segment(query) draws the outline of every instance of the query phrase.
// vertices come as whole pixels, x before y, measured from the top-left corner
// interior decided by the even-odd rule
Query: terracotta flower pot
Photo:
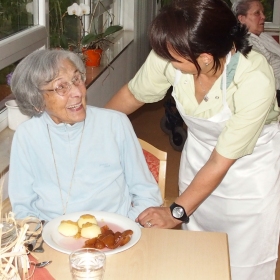
[[[101,49],[87,49],[82,51],[85,57],[85,60],[86,66],[96,67],[100,66],[100,62],[102,55],[103,50]]]

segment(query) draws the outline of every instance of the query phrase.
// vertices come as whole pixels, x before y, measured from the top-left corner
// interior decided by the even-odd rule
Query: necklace
[[[204,96],[203,100],[206,102],[209,100],[208,93],[204,87],[202,83],[203,82],[201,82],[199,77],[197,77],[197,80],[203,92]]]
[[[61,199],[63,210],[63,215],[67,214],[66,213],[67,208],[69,199],[70,197],[72,186],[74,176],[77,162],[80,150],[80,148],[82,140],[85,124],[85,120],[83,126],[83,127],[77,152],[73,170],[70,184],[65,205],[64,206],[64,201],[62,193],[62,191],[58,174],[58,172],[55,158],[54,153],[51,136],[50,135],[49,125],[47,125],[48,133],[51,146],[53,159],[56,172],[57,182],[58,180],[58,185],[60,192]]]

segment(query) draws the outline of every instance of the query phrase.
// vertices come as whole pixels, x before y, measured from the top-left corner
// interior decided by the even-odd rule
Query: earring
[[[36,108],[38,107],[33,106],[37,113],[38,112],[40,114],[42,114],[44,111],[41,109]]]
[[[206,66],[210,65],[208,64],[210,63],[205,63]]]

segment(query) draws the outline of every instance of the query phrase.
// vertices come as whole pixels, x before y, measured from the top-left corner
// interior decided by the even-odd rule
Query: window
[[[266,20],[265,29],[267,29],[274,30],[279,32],[280,24],[280,0],[262,0],[263,5],[265,10]]]
[[[2,0],[0,4],[0,39],[4,39],[20,31],[22,31],[34,25],[32,12],[30,13],[33,8],[32,3],[27,4],[22,1],[18,1]]]
[[[6,79],[6,75],[12,71],[18,61],[33,51],[47,45],[47,34],[45,20],[45,10],[46,12],[45,0],[36,0],[32,1],[20,0],[15,1],[7,0],[1,0],[0,7],[0,82],[0,86],[7,87]],[[0,96],[0,122],[2,121],[1,117],[1,113],[5,107],[3,98],[6,98],[7,93]]]
[[[17,62],[16,62],[14,63],[13,63],[0,70],[0,113],[4,108],[5,110],[5,102],[9,97],[11,94],[10,85],[9,87],[11,76],[13,71],[16,66]]]
[[[49,26],[50,42],[50,47],[53,48],[55,47],[72,48],[78,45],[77,44],[79,33],[78,29],[80,24],[81,24],[78,18],[74,16],[69,16],[66,9],[74,3],[83,3],[90,6],[90,14],[94,13],[94,18],[93,22],[90,22],[91,15],[87,15],[83,16],[83,24],[85,31],[89,30],[90,23],[92,26],[91,30],[94,30],[98,33],[102,32],[107,26],[114,24],[120,24],[121,11],[122,9],[121,5],[122,1],[120,0],[101,0],[96,9],[95,8],[96,4],[99,0],[64,0],[60,1],[54,0],[50,0]]]

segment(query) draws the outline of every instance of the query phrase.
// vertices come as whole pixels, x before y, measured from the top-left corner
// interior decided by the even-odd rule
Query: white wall
[[[87,90],[87,104],[92,105],[99,107],[103,107],[111,98],[116,92],[119,89],[126,83],[130,80],[136,71],[133,60],[134,47],[132,42],[120,55],[111,65],[112,67],[107,68],[98,78]]]
[[[103,107],[118,90],[134,76],[145,60],[150,50],[150,48],[147,33],[149,24],[156,14],[157,8],[157,0],[133,0],[124,0],[125,6],[124,12],[126,16],[124,22],[124,29],[129,30],[134,29],[134,40],[121,54],[112,64],[113,69],[109,68],[88,88],[87,95],[87,103],[94,106]],[[133,16],[133,23],[131,17]]]

